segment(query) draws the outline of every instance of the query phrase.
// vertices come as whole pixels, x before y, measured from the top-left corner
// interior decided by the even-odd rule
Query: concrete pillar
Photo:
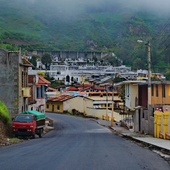
[[[164,121],[163,125],[164,129],[163,133],[164,135],[164,140],[166,138],[166,134],[168,131],[168,117],[170,114],[170,112],[166,112],[168,111],[164,112],[163,117]]]
[[[134,114],[134,130],[135,132],[139,132],[139,110],[137,109]]]
[[[154,137],[157,137],[157,117],[158,111],[155,111],[154,114]]]
[[[162,112],[159,112],[157,115],[157,124],[156,128],[157,126],[156,133],[156,137],[159,138],[160,137],[161,127],[161,122]]]

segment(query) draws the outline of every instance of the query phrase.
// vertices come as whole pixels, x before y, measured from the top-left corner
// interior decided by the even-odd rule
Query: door
[[[54,112],[54,105],[52,105],[52,112]]]

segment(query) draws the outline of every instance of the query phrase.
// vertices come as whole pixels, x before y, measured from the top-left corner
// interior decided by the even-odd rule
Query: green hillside
[[[146,62],[147,62],[145,49],[145,45],[136,43],[138,39],[146,40],[151,42],[151,50],[152,54],[151,59],[154,71],[164,71],[169,68],[170,60],[168,45],[170,36],[169,30],[170,28],[170,21],[166,14],[160,13],[155,13],[143,8],[139,10],[138,6],[126,5],[122,5],[126,2],[123,0],[118,1],[116,0],[99,0],[94,5],[93,1],[88,0],[84,2],[73,0],[71,4],[68,0],[59,1],[49,0],[48,3],[44,0],[0,0],[1,7],[0,14],[0,33],[1,47],[7,46],[7,48],[21,47],[28,50],[31,49],[37,49],[41,48],[55,50],[75,50],[84,51],[88,50],[103,51],[113,51],[119,58],[123,59],[124,64],[131,66],[135,69],[140,68],[147,68]],[[8,43],[16,44],[11,47]]]

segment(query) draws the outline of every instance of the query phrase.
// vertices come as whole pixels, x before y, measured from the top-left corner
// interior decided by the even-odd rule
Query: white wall
[[[138,85],[136,84],[125,84],[125,106],[132,110],[134,110],[135,106],[135,102],[136,96],[138,99]]]
[[[106,109],[99,109],[91,108],[87,107],[86,110],[86,115],[89,116],[95,117],[101,119],[103,118],[103,115],[105,120],[106,116]],[[122,116],[118,113],[117,112],[113,112],[113,116],[116,121],[119,122],[121,119],[122,121]],[[110,110],[108,110],[109,121],[111,121],[111,117],[112,111]]]
[[[75,97],[71,99],[65,101],[63,106],[63,110],[66,111],[70,112],[71,114],[72,110],[72,109],[76,109],[78,111],[83,113],[86,112],[86,107],[93,107],[93,101],[87,98],[82,97],[78,96],[76,97]]]

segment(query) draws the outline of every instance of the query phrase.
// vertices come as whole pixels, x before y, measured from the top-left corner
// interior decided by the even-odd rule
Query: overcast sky
[[[103,4],[105,4],[109,3],[109,5],[113,5],[114,7],[114,2],[119,3],[121,3],[122,7],[131,6],[140,9],[144,8],[155,12],[170,12],[170,0],[26,0],[32,3],[34,3],[38,1],[40,2],[42,1],[46,1],[48,5],[50,3],[54,5],[52,6],[59,6],[65,8],[75,8],[79,7],[80,4],[85,6],[87,5],[93,7]]]
[[[72,5],[71,4],[75,5],[81,3],[95,5],[102,3],[112,2],[116,1],[123,2],[123,3],[125,6],[130,4],[133,5],[137,5],[143,7],[148,7],[157,9],[161,8],[161,9],[165,8],[166,9],[170,9],[170,0],[25,0],[31,2],[31,3],[35,3],[37,1],[46,1],[48,3],[52,3],[50,2],[57,4],[55,5],[59,4],[63,4],[68,5],[68,4]]]
[[[47,9],[49,13],[50,11],[53,12],[61,11],[64,15],[68,16],[69,15],[76,15],[80,13],[78,12],[83,12],[80,10],[85,9],[89,6],[91,11],[94,7],[96,9],[99,7],[104,7],[108,6],[111,11],[112,6],[113,7],[115,7],[115,3],[118,4],[119,4],[119,8],[126,8],[130,7],[130,9],[137,10],[139,10],[144,9],[155,13],[156,14],[160,15],[161,14],[169,14],[170,17],[170,0],[0,0],[0,3],[5,3],[9,2],[14,3],[18,2],[19,3],[25,4],[25,8],[27,6],[26,3],[26,2],[31,3],[31,4],[37,6],[35,7],[40,7],[39,9],[41,10],[41,6],[43,9],[43,10]],[[84,7],[86,8],[81,8]]]

